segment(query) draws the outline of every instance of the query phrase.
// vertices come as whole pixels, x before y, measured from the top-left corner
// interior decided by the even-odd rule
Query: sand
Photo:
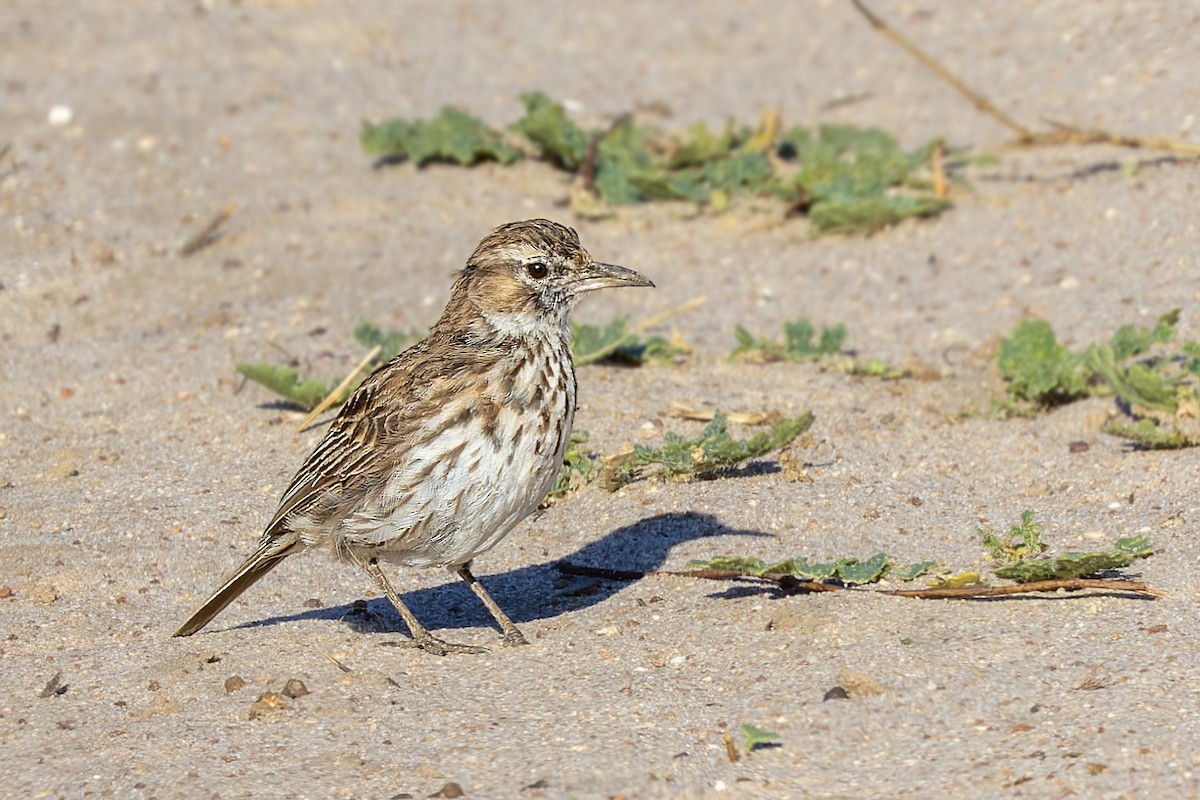
[[[73,4],[24,0],[0,12],[0,407],[0,783],[9,797],[454,797],[456,784],[466,797],[1200,797],[1196,553],[1198,451],[1141,452],[1100,431],[1113,403],[1096,398],[1029,419],[992,419],[996,343],[1023,315],[1045,317],[1073,348],[1182,307],[1181,338],[1200,339],[1196,161],[1106,147],[1005,150],[1009,134],[869,28],[847,3],[554,4],[235,2]],[[706,306],[668,322],[695,350],[682,367],[582,367],[578,425],[604,453],[653,431],[699,429],[667,416],[672,404],[817,416],[790,456],[807,474],[792,482],[772,456],[733,479],[694,483],[639,482],[613,494],[591,486],[524,522],[475,569],[533,644],[441,659],[409,648],[400,622],[361,574],[315,553],[289,560],[195,638],[169,639],[176,626],[253,546],[281,491],[322,430],[295,433],[301,415],[235,375],[234,361],[291,358],[316,376],[342,375],[363,353],[348,334],[359,319],[420,331],[438,316],[454,271],[493,225],[535,215],[572,223],[594,256],[642,270],[659,288],[597,295],[578,309],[577,320],[640,319],[701,294]],[[428,115],[453,102],[501,125],[520,115],[519,93],[535,88],[571,102],[588,122],[640,107],[665,128],[752,118],[777,106],[787,122],[880,125],[914,148],[934,136],[996,156],[945,216],[864,237],[810,239],[805,224],[744,203],[720,217],[649,207],[590,222],[564,207],[568,181],[545,165],[373,169],[356,142],[362,119]],[[1184,3],[879,3],[877,10],[1027,125],[1046,118],[1195,142],[1200,17]],[[1157,551],[1130,571],[1167,595],[1151,601],[1096,594],[985,602],[920,601],[854,593],[788,596],[746,585],[657,576],[622,582],[562,576],[558,560],[622,570],[685,569],[689,560],[723,553],[830,558],[879,552],[963,569],[981,564],[977,528],[1005,529],[1030,508],[1057,549],[1090,549],[1142,532]],[[849,345],[864,356],[929,368],[938,379],[885,382],[805,365],[729,364],[735,323],[768,335],[796,316],[849,327]],[[467,589],[442,571],[392,570],[416,613],[446,638],[493,646],[498,634]],[[779,745],[730,761],[723,736],[749,723],[778,734]],[[177,245],[228,204],[237,207],[218,241],[183,259]],[[309,693],[275,699],[296,678]]]

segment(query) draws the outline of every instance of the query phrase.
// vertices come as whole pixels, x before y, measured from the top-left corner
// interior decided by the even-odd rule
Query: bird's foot
[[[489,652],[489,648],[485,647],[447,642],[435,637],[430,634],[414,639],[412,645],[432,654],[443,656],[453,653],[480,654]]]
[[[519,630],[514,627],[505,633],[502,641],[505,646],[521,646],[528,645],[529,641],[525,637]]]

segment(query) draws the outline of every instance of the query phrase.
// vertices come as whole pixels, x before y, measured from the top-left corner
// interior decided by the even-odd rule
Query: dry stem
[[[180,245],[178,252],[180,256],[186,257],[207,246],[216,240],[217,231],[232,215],[236,209],[236,204],[229,204],[221,210],[196,232],[190,236]]]
[[[947,69],[865,6],[862,0],[851,0],[853,5],[875,29],[899,45],[922,64],[972,102],[977,109],[987,114],[1018,135],[1012,145],[1024,147],[1071,144],[1107,144],[1136,149],[1150,149],[1200,155],[1200,145],[1182,142],[1161,137],[1139,137],[1113,133],[1098,129],[1084,130],[1067,124],[1046,120],[1057,130],[1046,132],[1034,132],[1014,120],[981,95],[967,86]]]
[[[1156,598],[1166,596],[1163,592],[1148,587],[1144,582],[1120,580],[1079,578],[1046,580],[1003,586],[933,587],[914,589],[872,589],[827,582],[802,580],[791,574],[771,573],[751,575],[736,570],[706,569],[675,571],[623,571],[574,565],[568,562],[558,562],[557,567],[561,573],[612,580],[637,580],[649,576],[671,576],[718,580],[758,580],[774,584],[787,591],[828,592],[835,591],[857,591],[920,599],[961,599],[1010,596],[1059,591],[1077,591],[1087,589],[1129,593],[1141,596]]]
[[[375,345],[342,381],[339,385],[328,394],[310,413],[297,428],[297,432],[302,432],[322,413],[336,403],[350,384],[368,365],[381,351],[381,345]]]

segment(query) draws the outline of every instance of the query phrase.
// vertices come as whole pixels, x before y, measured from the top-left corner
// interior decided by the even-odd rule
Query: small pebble
[[[260,695],[258,699],[251,704],[248,714],[248,718],[252,720],[269,714],[284,707],[284,699],[281,694],[273,692],[268,692]]]
[[[40,693],[39,697],[44,699],[49,697],[64,694],[68,688],[68,684],[62,680],[62,671],[55,673]]]
[[[838,686],[846,691],[851,697],[863,697],[881,694],[885,691],[884,687],[871,676],[848,669],[840,669],[837,674]]]
[[[260,700],[252,703],[248,712],[248,719],[252,720],[257,719],[273,712],[275,707]]]
[[[53,126],[62,126],[71,122],[73,118],[73,111],[71,107],[66,105],[53,105],[49,111],[47,118],[48,123]]]
[[[285,685],[282,694],[286,697],[293,699],[301,697],[312,693],[301,680],[293,678],[288,680]]]
[[[151,715],[162,715],[178,713],[183,711],[183,706],[178,702],[172,698],[168,692],[158,693],[146,708],[146,714]]]
[[[267,704],[274,708],[281,708],[285,707],[284,698],[279,692],[266,692],[260,695],[257,702],[262,702]]]
[[[56,481],[79,475],[79,470],[74,464],[67,462],[61,462],[48,467],[43,473],[45,480]]]
[[[247,683],[240,675],[233,675],[226,679],[224,683],[224,688],[227,693],[233,693],[245,687]]]

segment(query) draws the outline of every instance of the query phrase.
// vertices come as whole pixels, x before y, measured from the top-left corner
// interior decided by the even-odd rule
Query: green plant
[[[730,359],[764,363],[782,361],[802,362],[840,353],[847,337],[846,325],[840,324],[822,328],[818,335],[812,323],[806,319],[802,318],[784,323],[784,339],[782,343],[755,336],[740,325],[736,326],[734,332],[738,345],[730,355]]]
[[[1027,509],[1022,515],[1021,522],[1010,527],[1004,537],[986,529],[980,529],[979,536],[994,560],[1002,564],[995,569],[996,576],[1020,583],[1081,578],[1128,566],[1136,559],[1148,557],[1152,552],[1149,542],[1142,536],[1119,538],[1108,551],[1068,552],[1050,557],[1043,556],[1049,548],[1041,541],[1042,530],[1033,520],[1035,514]]]
[[[648,362],[669,364],[686,354],[689,350],[683,344],[660,336],[652,336],[643,340],[636,331],[631,330],[625,318],[617,318],[604,327],[584,324],[572,324],[572,349],[574,361],[577,366],[607,360],[633,366],[640,366]]]
[[[725,555],[688,562],[697,575],[743,576],[780,582],[785,579],[853,587],[886,580],[907,582],[935,571],[939,574],[930,581],[931,590],[894,590],[887,593],[914,596],[951,596],[937,593],[941,590],[960,590],[963,597],[973,592],[981,596],[1006,594],[1004,589],[969,589],[983,584],[983,576],[976,570],[953,572],[939,568],[937,562],[930,560],[900,566],[883,551],[864,560],[848,557],[822,562],[811,562],[804,556],[769,562],[750,556]],[[1140,536],[1120,538],[1106,551],[1070,552],[1046,557],[1047,546],[1042,542],[1042,528],[1035,523],[1033,511],[1024,511],[1020,521],[1002,535],[981,528],[978,532],[981,542],[997,565],[994,575],[1022,585],[1050,581],[1066,588],[1068,582],[1128,566],[1136,559],[1149,557],[1153,552],[1149,542]]]
[[[767,575],[786,575],[810,581],[834,580],[846,585],[862,585],[884,580],[911,581],[937,567],[936,562],[928,561],[905,565],[896,564],[886,553],[879,552],[864,560],[848,557],[826,562],[810,562],[806,557],[794,557],[771,563],[753,557],[719,556],[708,559],[690,561],[689,566],[694,569],[732,571],[756,577]]]
[[[548,504],[591,482],[599,475],[601,467],[594,452],[586,446],[590,435],[584,431],[576,431],[571,434],[564,456],[564,463],[555,481],[544,502]]]
[[[788,444],[812,425],[814,418],[810,412],[776,421],[770,429],[743,440],[732,437],[728,432],[726,415],[718,412],[697,437],[687,438],[673,432],[667,432],[663,446],[654,448],[643,445],[634,445],[631,451],[606,459],[605,483],[611,491],[650,473],[664,476],[709,478],[749,460]]]
[[[778,734],[762,729],[750,724],[742,724],[740,728],[744,741],[745,750],[749,753],[757,749],[778,746],[780,738]]]
[[[394,119],[364,126],[361,137],[365,152],[386,159],[408,159],[419,165],[434,161],[471,166],[489,160],[509,165],[527,153],[565,171],[579,175],[584,188],[611,205],[674,200],[696,203],[721,211],[737,196],[775,196],[791,210],[808,215],[813,233],[870,232],[911,217],[933,216],[951,206],[948,200],[935,195],[929,181],[918,176],[929,166],[936,141],[912,151],[902,150],[891,136],[881,130],[824,125],[813,132],[797,125],[781,135],[779,115],[769,111],[758,126],[729,123],[717,132],[699,122],[674,135],[640,123],[627,113],[605,128],[586,129],[570,118],[563,106],[539,91],[521,95],[526,112],[506,130],[493,129],[463,110],[448,106],[430,120]]]
[[[649,362],[671,364],[687,352],[686,346],[679,342],[654,335],[643,340],[623,319],[615,319],[606,326],[572,325],[572,347],[577,365],[607,360],[634,366],[639,366]],[[301,375],[294,367],[263,362],[240,362],[235,365],[239,373],[275,393],[287,401],[307,410],[314,409],[340,382],[340,378],[327,382]],[[370,321],[363,320],[353,330],[353,337],[363,347],[380,349],[366,364],[360,379],[351,383],[334,402],[339,404],[347,399],[363,378],[413,344],[421,339],[422,335],[393,330],[386,331]]]
[[[1075,352],[1060,344],[1051,326],[1043,320],[1022,320],[1002,342],[997,365],[1007,384],[1009,400],[1016,408],[1045,408],[1096,395],[1115,395],[1133,424],[1118,419],[1109,423],[1106,430],[1152,448],[1186,447],[1200,444],[1200,431],[1195,430],[1200,407],[1200,344],[1186,341],[1173,349],[1165,347],[1174,341],[1180,311],[1176,309],[1160,316],[1153,327],[1143,328],[1128,324],[1119,328],[1108,342],[1094,344]]]

